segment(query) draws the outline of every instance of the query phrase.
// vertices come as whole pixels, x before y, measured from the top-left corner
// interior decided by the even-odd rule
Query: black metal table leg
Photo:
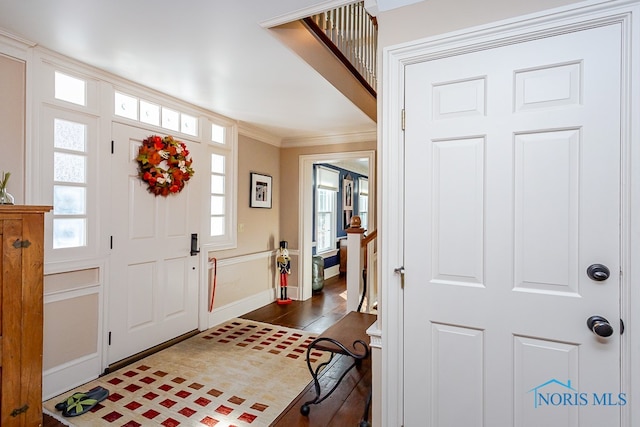
[[[307,416],[310,412],[310,405],[320,403],[330,396],[336,389],[343,379],[352,368],[358,364],[369,355],[369,347],[364,341],[358,340],[353,343],[354,350],[358,350],[356,348],[357,344],[363,348],[363,353],[356,353],[351,351],[342,344],[334,339],[326,337],[320,337],[313,341],[307,349],[307,366],[313,378],[315,391],[316,395],[314,399],[306,402],[300,408],[301,414]],[[353,358],[353,362],[342,374],[334,385],[325,395],[321,397],[322,393],[319,380],[319,374],[322,369],[330,363],[336,353],[347,355]],[[317,343],[328,342],[339,348],[339,351],[321,350],[319,351],[329,351],[331,354],[329,361],[321,363],[314,369],[311,364],[310,357],[311,352],[316,348]]]

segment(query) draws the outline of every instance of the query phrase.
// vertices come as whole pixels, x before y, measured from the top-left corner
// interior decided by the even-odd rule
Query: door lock
[[[587,273],[588,277],[595,281],[603,281],[608,279],[610,275],[610,271],[606,265],[600,264],[591,264],[587,269]]]
[[[200,251],[198,248],[198,236],[196,233],[192,233],[194,234],[191,234],[191,242],[190,255],[193,256],[197,255]]]

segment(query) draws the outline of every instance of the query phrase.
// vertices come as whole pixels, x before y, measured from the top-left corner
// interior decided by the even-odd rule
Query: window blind
[[[339,187],[339,172],[335,170],[327,168],[321,167],[317,167],[317,187],[323,189],[334,191],[338,191]]]

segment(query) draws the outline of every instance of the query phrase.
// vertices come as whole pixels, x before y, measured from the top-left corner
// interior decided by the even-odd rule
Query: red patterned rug
[[[311,380],[305,358],[307,346],[316,337],[302,331],[241,319],[234,319],[135,363],[43,403],[46,412],[70,426],[124,426],[128,427],[157,426],[171,427],[180,426],[268,426],[304,388]],[[109,397],[88,412],[77,417],[64,418],[53,406],[75,392],[88,390],[99,385],[111,391]],[[323,353],[312,353],[315,358],[321,357]]]

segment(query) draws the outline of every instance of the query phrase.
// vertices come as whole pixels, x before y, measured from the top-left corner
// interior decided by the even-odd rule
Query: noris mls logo
[[[614,407],[625,406],[627,403],[626,393],[599,392],[580,392],[572,387],[570,379],[564,383],[556,379],[552,379],[531,389],[527,393],[532,393],[534,398],[534,408],[547,407],[588,406],[606,406]]]

